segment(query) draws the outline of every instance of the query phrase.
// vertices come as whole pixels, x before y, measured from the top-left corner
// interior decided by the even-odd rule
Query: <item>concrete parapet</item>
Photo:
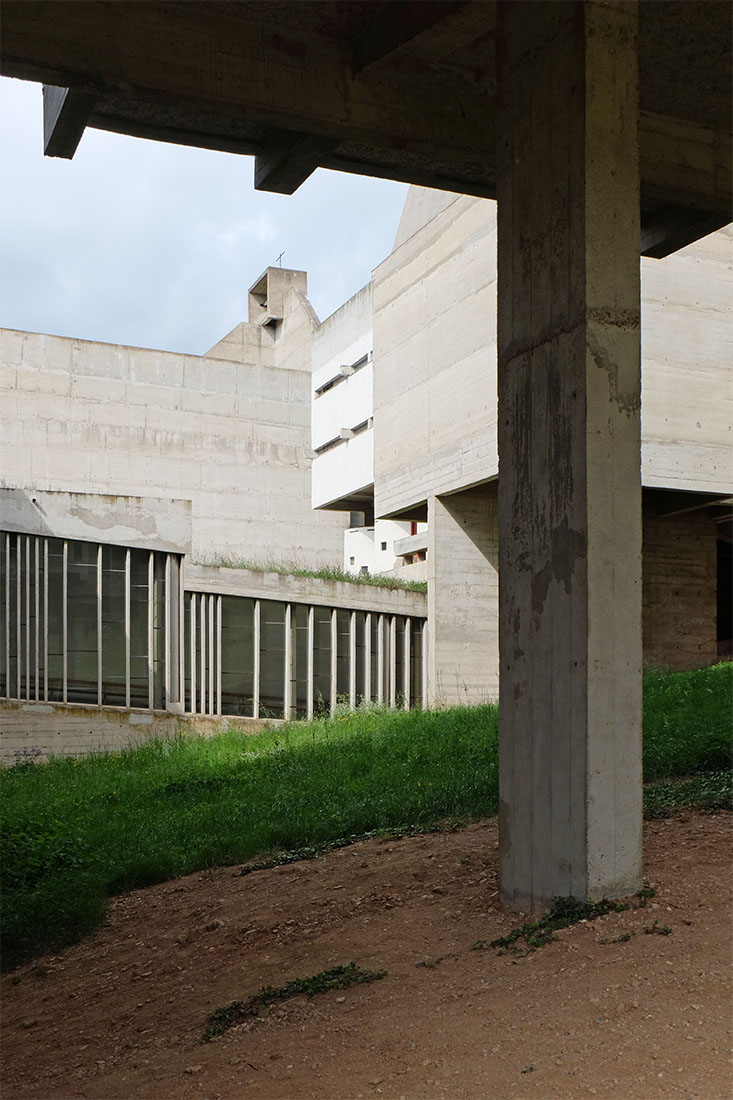
[[[244,596],[252,598],[408,616],[425,617],[427,610],[426,597],[424,593],[401,589],[390,589],[371,585],[271,572],[204,565],[187,565],[185,572],[185,587],[187,591],[203,592],[224,595]]]
[[[0,766],[34,761],[43,762],[58,756],[81,757],[101,752],[118,752],[154,740],[167,740],[189,733],[206,738],[230,729],[253,733],[282,723],[272,719],[252,719],[229,716],[217,717],[179,717],[163,711],[125,710],[118,708],[55,703],[17,702],[0,700]]]

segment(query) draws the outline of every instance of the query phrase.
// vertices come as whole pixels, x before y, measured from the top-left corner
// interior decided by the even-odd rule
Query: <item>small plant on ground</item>
[[[556,897],[550,912],[535,920],[529,921],[514,929],[506,936],[491,941],[490,946],[494,948],[519,952],[519,941],[524,940],[528,949],[533,950],[546,945],[554,940],[553,932],[583,921],[591,921],[611,912],[619,912],[629,909],[628,904],[605,898],[596,903],[583,903],[572,897]]]
[[[655,934],[663,936],[669,936],[672,932],[671,927],[667,925],[660,926],[656,918],[650,927],[644,928],[644,934]]]
[[[312,996],[355,985],[373,982],[385,978],[387,971],[372,971],[360,968],[353,961],[321,972],[311,977],[294,979],[279,987],[264,987],[256,994],[244,1001],[236,1001],[216,1010],[209,1016],[208,1025],[202,1036],[202,1041],[209,1041],[251,1017],[257,1017],[262,1009],[268,1008],[276,1002],[288,1000],[301,995]]]

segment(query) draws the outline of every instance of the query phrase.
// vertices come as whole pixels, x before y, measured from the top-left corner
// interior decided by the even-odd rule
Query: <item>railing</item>
[[[154,709],[180,705],[178,625],[180,596],[180,556],[157,551],[23,534],[0,533],[0,695],[24,701],[81,703]]]
[[[7,532],[0,533],[0,697],[29,702],[81,703],[130,708],[165,709],[196,714],[300,719],[370,704],[409,708],[422,706],[426,697],[425,619],[418,616],[271,599],[184,590],[183,558],[168,552]]]
[[[185,595],[185,711],[211,715],[234,714],[258,718],[310,718],[317,713],[334,713],[340,704],[352,709],[369,703],[408,708],[422,706],[425,698],[424,619],[401,615],[245,597],[192,592]]]

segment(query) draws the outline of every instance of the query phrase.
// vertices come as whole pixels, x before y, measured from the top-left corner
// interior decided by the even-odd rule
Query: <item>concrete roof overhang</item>
[[[53,86],[46,89],[45,143],[48,154],[71,157],[86,126],[137,136],[255,155],[255,187],[291,194],[316,167],[385,177],[461,193],[496,196],[496,3],[492,0],[355,0],[344,2],[292,0],[2,0],[1,73]],[[731,220],[731,6],[727,0],[641,0],[639,54],[642,253],[661,256]]]

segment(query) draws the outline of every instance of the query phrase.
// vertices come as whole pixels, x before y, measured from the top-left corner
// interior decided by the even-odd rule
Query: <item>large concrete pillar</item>
[[[640,339],[637,6],[635,2],[499,2],[498,7],[498,333],[500,600],[500,823],[501,899],[522,912],[544,907],[557,895],[591,899],[628,894],[641,886],[641,634]]]
[[[496,482],[446,496],[429,498],[428,503],[428,706],[471,705],[497,699],[498,693],[498,540]]]

